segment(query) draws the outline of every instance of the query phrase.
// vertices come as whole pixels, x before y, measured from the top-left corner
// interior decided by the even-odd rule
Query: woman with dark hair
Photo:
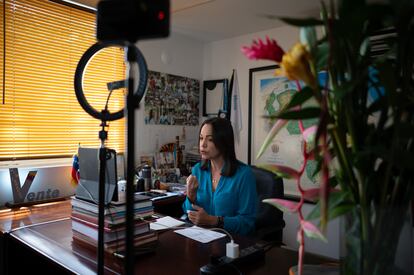
[[[192,170],[192,174],[187,179],[187,198],[183,205],[183,209],[188,213],[188,217],[193,224],[216,227],[221,227],[231,232],[246,235],[254,232],[255,224],[257,200],[256,185],[254,174],[249,166],[237,160],[234,147],[234,136],[232,127],[230,121],[220,118],[210,118],[203,122],[200,129],[199,136],[199,150],[201,157],[201,162],[195,165]]]

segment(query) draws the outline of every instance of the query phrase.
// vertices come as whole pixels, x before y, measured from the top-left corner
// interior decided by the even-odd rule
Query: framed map
[[[288,166],[298,170],[303,162],[302,156],[303,144],[303,139],[298,125],[298,121],[291,121],[279,132],[263,155],[258,160],[256,157],[258,152],[266,137],[276,120],[267,118],[266,117],[277,113],[283,106],[289,102],[293,94],[299,92],[295,82],[289,80],[285,77],[275,76],[274,73],[277,65],[249,69],[249,125],[248,148],[248,162],[250,165],[271,164],[276,164]],[[301,181],[303,188],[317,187],[319,176],[314,174],[316,167],[316,161],[308,161],[306,169]],[[285,196],[298,199],[299,195],[296,180],[283,179],[284,183]],[[303,121],[305,129],[317,123],[317,119],[308,119]]]

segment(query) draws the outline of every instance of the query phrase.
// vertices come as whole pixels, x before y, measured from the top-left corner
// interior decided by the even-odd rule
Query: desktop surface
[[[3,263],[10,263],[9,259],[24,258],[25,265],[9,265],[7,274],[19,274],[36,271],[44,271],[48,270],[55,273],[61,273],[96,274],[96,249],[81,245],[73,241],[73,236],[70,215],[71,209],[69,200],[53,206],[45,207],[33,211],[33,219],[28,217],[18,218],[16,223],[7,235],[7,258]],[[199,274],[200,267],[209,263],[211,255],[221,256],[225,255],[225,245],[229,238],[224,238],[205,244],[187,238],[169,230],[160,233],[158,244],[154,252],[137,256],[135,262],[135,274]],[[241,271],[245,274],[287,274],[290,267],[297,264],[297,251],[278,247],[274,247],[266,253],[266,260],[255,264],[243,265]],[[105,274],[121,274],[124,265],[122,260],[112,255],[106,255],[105,262]],[[325,262],[330,260],[322,257],[306,254],[305,263],[314,264]],[[235,236],[235,240],[239,243],[241,248],[247,247],[253,244],[253,240],[239,236]],[[1,224],[3,229],[11,227],[3,220]]]
[[[5,234],[11,231],[16,229],[33,225],[53,220],[56,220],[69,217],[71,209],[70,200],[66,199],[67,200],[47,203],[43,204],[33,205],[29,207],[24,207],[13,209],[4,209],[0,210],[0,234]]]
[[[30,248],[37,251],[52,262],[73,273],[86,274],[94,274],[96,271],[96,250],[79,244],[73,241],[72,234],[71,220],[69,218],[61,220],[45,223],[17,230],[11,233],[12,241],[21,243]],[[208,263],[211,255],[216,255],[221,256],[225,254],[225,243],[229,241],[224,238],[205,244],[189,239],[169,230],[160,233],[158,244],[154,252],[149,253],[136,256],[135,265],[135,274],[198,274],[200,267]],[[122,273],[123,265],[123,261],[116,257],[107,255],[105,259],[105,272],[111,274]],[[253,243],[246,240],[241,240],[241,246],[247,246]]]

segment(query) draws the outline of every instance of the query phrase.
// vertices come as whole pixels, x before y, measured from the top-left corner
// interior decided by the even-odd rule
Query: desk
[[[70,199],[61,201],[53,202],[25,207],[17,210],[15,209],[4,209],[0,210],[0,274],[7,274],[9,273],[8,269],[10,258],[8,251],[11,245],[16,245],[16,243],[9,244],[10,240],[9,236],[12,231],[16,231],[20,228],[28,227],[51,221],[70,218],[71,208]],[[161,200],[154,202],[154,208],[156,212],[177,217],[181,216],[182,211],[181,206],[186,197],[182,195],[177,196]],[[26,256],[29,258],[34,255],[31,254]],[[17,248],[21,246],[21,244],[17,244]]]
[[[157,213],[161,213],[161,214],[170,216],[178,218],[182,216],[183,214],[182,205],[186,198],[186,196],[184,195],[178,194],[180,195],[164,198],[158,199],[154,201],[153,200],[154,207],[154,211]]]
[[[73,242],[72,237],[71,221],[69,217],[70,211],[70,203],[66,202],[61,207],[66,207],[66,217],[55,220],[44,221],[43,223],[34,224],[11,231],[8,235],[8,248],[7,252],[9,260],[14,258],[23,263],[9,268],[8,274],[24,274],[42,271],[55,274],[69,273],[90,274],[95,274],[96,266],[96,250],[81,246]],[[159,244],[155,252],[144,255],[137,256],[135,267],[136,274],[199,274],[199,268],[209,262],[210,255],[225,255],[225,243],[229,240],[225,238],[206,244],[199,243],[170,231],[165,231],[159,235]],[[251,266],[242,267],[243,274],[288,274],[288,268],[297,263],[297,252],[282,248],[273,248],[266,255],[266,264],[261,262]],[[105,259],[105,274],[112,274],[122,273],[123,261],[111,256]],[[252,241],[245,238],[235,238],[242,248],[251,245]],[[325,260],[315,256],[310,257],[306,256],[305,263],[319,263]]]
[[[24,207],[18,210],[10,209],[4,209],[0,210],[0,274],[7,274],[7,265],[9,261],[7,252],[8,248],[8,235],[13,230],[17,230],[20,228],[53,220],[57,220],[69,217],[71,209],[70,201],[69,200],[63,201],[48,203],[36,206]]]

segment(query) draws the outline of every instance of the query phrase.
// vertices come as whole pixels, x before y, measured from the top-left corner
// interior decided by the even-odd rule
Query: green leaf
[[[318,45],[315,56],[316,64],[316,69],[318,72],[324,70],[326,70],[327,66],[327,63],[329,55],[329,45],[326,41]]]
[[[340,191],[331,191],[329,195],[328,210],[328,220],[331,220],[336,217],[342,213],[345,213],[351,209],[354,205],[350,203],[349,198],[348,200],[349,194],[348,192]],[[308,215],[307,218],[309,220],[320,218],[321,215],[320,210],[321,206],[319,201]],[[339,208],[337,209],[334,208]]]
[[[333,90],[332,93],[334,96],[334,100],[337,102],[339,102],[343,100],[346,95],[352,90],[353,86],[353,85],[349,83],[345,83]]]
[[[276,122],[266,137],[256,157],[258,159],[262,155],[273,140],[273,139],[277,134],[288,122],[287,120],[280,119],[276,121]]]
[[[362,41],[360,48],[360,52],[361,56],[365,56],[368,52],[369,48],[370,38],[368,37]]]
[[[339,183],[337,177],[335,176],[331,177],[329,179],[329,185],[331,188],[335,188]]]
[[[314,178],[321,170],[322,162],[321,158],[320,160],[317,160],[317,163],[315,168],[313,172],[311,177]]]
[[[343,215],[351,211],[355,206],[354,204],[348,203],[344,203],[336,206],[329,210],[329,212],[328,219],[331,220],[335,219],[335,218]]]
[[[281,177],[291,179],[291,178],[296,179],[300,178],[300,176],[299,172],[294,169],[290,167],[281,165],[273,164],[262,164],[257,166],[259,167],[272,172],[277,175]]]
[[[274,199],[270,198],[272,199],[264,199],[263,202],[266,203],[267,203],[277,208],[283,212],[292,212],[290,213],[297,212],[297,211],[299,204],[295,202],[289,200],[281,199]]]
[[[305,86],[300,92],[295,93],[286,107],[285,110],[287,110],[291,108],[302,104],[307,101],[307,100],[313,96],[313,92],[311,88],[309,86]]]
[[[327,242],[327,240],[317,227],[310,222],[305,220],[303,220],[299,223],[301,223],[301,226],[305,233],[305,234],[307,237],[321,240],[325,242]]]
[[[296,120],[303,119],[318,118],[321,112],[320,108],[316,107],[307,107],[309,108],[304,108],[300,110],[296,111],[289,111],[283,112],[275,116],[278,118],[289,120]]]

